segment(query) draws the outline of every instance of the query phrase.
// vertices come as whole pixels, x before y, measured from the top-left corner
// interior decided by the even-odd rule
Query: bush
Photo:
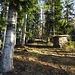
[[[69,50],[74,51],[75,49],[75,42],[74,41],[70,41],[64,45],[64,49],[67,50]]]

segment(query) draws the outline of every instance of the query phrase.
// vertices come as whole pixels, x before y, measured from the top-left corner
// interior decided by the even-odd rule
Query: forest
[[[0,0],[0,75],[75,75],[75,0]]]

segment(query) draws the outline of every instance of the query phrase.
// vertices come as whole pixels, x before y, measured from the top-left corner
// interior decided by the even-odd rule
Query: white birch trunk
[[[15,36],[14,29],[12,28],[7,28],[6,35],[6,37],[3,51],[2,58],[2,72],[7,72],[12,70],[13,68],[13,58],[14,46],[15,38],[14,40]]]
[[[26,33],[26,26],[27,14],[25,14],[24,20],[24,24],[22,28],[22,35],[21,46],[23,47],[25,45],[25,41]]]
[[[11,71],[14,67],[13,66],[13,58],[14,50],[16,35],[15,37],[16,33],[15,28],[14,28],[17,22],[17,16],[16,11],[13,6],[9,8],[9,12],[8,16],[9,14],[8,20],[10,21],[11,25],[7,26],[7,28],[6,33],[4,46],[2,52],[2,65],[1,63],[2,67],[2,71],[3,73]]]

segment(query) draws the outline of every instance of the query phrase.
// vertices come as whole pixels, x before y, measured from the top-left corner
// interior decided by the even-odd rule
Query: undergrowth
[[[75,42],[73,41],[69,41],[69,42],[65,44],[63,48],[66,50],[71,51],[75,51]]]

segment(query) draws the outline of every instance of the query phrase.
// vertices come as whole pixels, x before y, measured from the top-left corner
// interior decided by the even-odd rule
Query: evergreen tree
[[[73,29],[72,25],[71,21],[72,23],[73,10],[74,10],[73,7],[73,0],[65,0],[64,5],[65,6],[64,9],[63,14],[64,12],[63,16],[64,15],[65,24],[64,22],[65,29],[64,27],[65,31],[64,29],[65,32],[63,33],[69,34],[72,30]]]
[[[50,33],[53,34],[58,34],[59,32],[58,28],[59,30],[59,21],[61,20],[62,12],[62,4],[61,0],[54,0],[50,1],[46,0],[48,1],[47,4],[49,7],[49,8],[46,13],[46,25],[47,33],[48,37]]]

